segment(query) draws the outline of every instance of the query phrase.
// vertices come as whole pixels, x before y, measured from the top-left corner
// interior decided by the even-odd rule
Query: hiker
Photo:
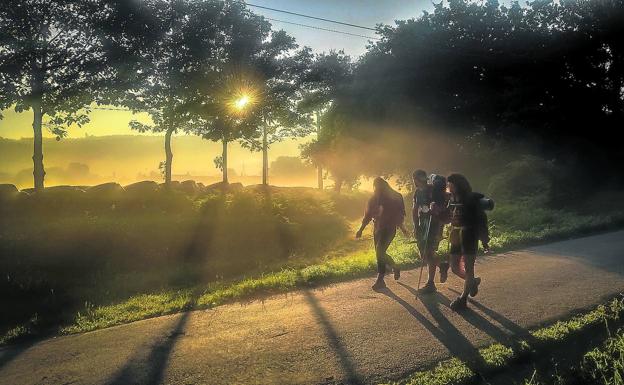
[[[481,201],[484,197],[481,193],[474,193],[467,179],[462,174],[450,174],[447,179],[447,185],[451,195],[447,208],[451,227],[449,236],[451,269],[453,273],[465,280],[462,294],[449,305],[455,312],[466,308],[468,295],[473,297],[477,295],[481,279],[475,276],[474,268],[479,239],[485,240],[489,237],[480,233],[487,230],[487,223],[483,225],[484,210]],[[488,246],[486,241],[483,246]]]
[[[438,264],[435,254],[438,248],[442,235],[444,225],[444,221],[440,218],[446,206],[447,197],[446,190],[446,179],[442,176],[433,174],[428,178],[425,171],[418,169],[413,174],[413,181],[415,188],[413,203],[412,215],[414,226],[414,236],[423,262],[427,264],[428,270],[428,279],[425,285],[419,289],[420,293],[427,294],[434,293],[437,289],[434,282],[436,271],[436,267],[440,267],[440,282],[443,283],[447,280],[449,266],[448,262],[442,262]],[[435,202],[435,212],[432,208],[432,202]]]
[[[376,281],[372,287],[373,290],[379,290],[386,287],[384,280],[387,265],[393,269],[394,279],[397,280],[400,278],[400,270],[392,258],[386,253],[388,248],[395,236],[398,226],[407,237],[407,231],[404,225],[405,209],[404,203],[402,195],[391,188],[387,181],[380,177],[376,177],[373,183],[374,191],[373,196],[369,199],[361,226],[356,233],[356,238],[361,238],[363,230],[372,219],[374,223],[374,241],[377,263],[378,276]]]

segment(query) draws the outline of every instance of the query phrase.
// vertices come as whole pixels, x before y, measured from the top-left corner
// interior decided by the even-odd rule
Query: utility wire
[[[245,5],[258,8],[287,14],[306,18],[318,20],[326,22],[338,24],[351,27],[363,29],[367,30],[376,31],[376,29],[374,28],[353,24],[325,18],[318,17],[279,9],[258,5],[246,2],[243,2]]]
[[[303,27],[330,32],[335,33],[351,36],[365,38],[373,40],[380,40],[380,38],[363,35],[351,33],[348,32],[331,29],[310,25],[292,22],[271,18],[264,17],[268,20],[298,26]]]

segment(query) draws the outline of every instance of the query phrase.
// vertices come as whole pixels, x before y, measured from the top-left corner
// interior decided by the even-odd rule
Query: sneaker
[[[400,272],[401,272],[399,268],[398,267],[394,267],[393,270],[393,274],[394,280],[399,280],[400,278]]]
[[[418,291],[419,294],[432,294],[436,292],[437,290],[436,286],[435,286],[434,282],[430,281],[431,282],[427,282],[422,288],[421,287]]]
[[[458,297],[458,298],[451,302],[450,307],[452,310],[457,312],[463,310],[467,308],[467,298],[462,297]]]
[[[384,280],[377,280],[372,287],[372,288],[374,291],[378,291],[383,289],[386,288],[386,284],[385,284]]]
[[[447,281],[448,275],[448,271],[450,266],[448,262],[442,262],[439,267],[440,273],[440,283],[444,283]]]
[[[478,293],[478,288],[481,282],[481,278],[480,277],[476,277],[473,282],[473,284],[469,294],[471,297],[475,297]]]

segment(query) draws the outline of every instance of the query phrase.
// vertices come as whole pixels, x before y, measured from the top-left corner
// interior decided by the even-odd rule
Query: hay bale
[[[0,201],[8,200],[13,198],[17,195],[19,191],[15,185],[11,184],[0,184]]]
[[[150,196],[155,194],[159,189],[159,187],[157,183],[153,181],[141,181],[125,186],[124,189],[127,196],[131,197],[135,197]]]
[[[221,191],[225,192],[240,191],[244,189],[243,185],[239,182],[235,183],[231,183],[217,182],[206,186],[206,190],[209,191]]]
[[[199,188],[197,184],[194,180],[186,180],[182,182],[181,181],[179,188],[179,190],[189,195],[194,195],[198,193],[199,192]]]
[[[35,194],[34,197],[51,209],[60,208],[66,209],[64,208],[78,209],[82,208],[85,202],[85,191],[79,187],[66,185],[59,186],[55,186],[44,188],[42,194]]]
[[[90,204],[97,206],[103,205],[108,206],[120,201],[123,197],[125,189],[119,184],[114,182],[110,182],[97,185],[90,187],[86,190],[86,195],[88,198]]]
[[[227,189],[227,184],[226,184],[223,182],[215,182],[217,183],[210,184],[205,187],[206,190],[209,191],[223,191]]]

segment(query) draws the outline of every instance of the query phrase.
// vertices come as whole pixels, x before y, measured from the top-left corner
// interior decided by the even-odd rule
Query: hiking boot
[[[448,262],[443,262],[439,264],[440,276],[440,283],[444,283],[447,281],[448,275],[448,271],[450,266]]]
[[[394,280],[399,280],[400,278],[400,272],[401,272],[399,268],[398,267],[394,267],[393,270],[393,274]]]
[[[476,277],[474,280],[471,288],[469,294],[471,297],[475,297],[478,293],[478,288],[481,282],[481,278],[480,277]]]
[[[432,294],[436,292],[438,290],[437,289],[433,281],[429,281],[421,288],[418,291],[419,294]]]
[[[374,284],[372,287],[372,288],[374,291],[378,291],[383,289],[386,288],[386,285],[383,279],[378,279]]]
[[[467,298],[463,297],[458,297],[453,301],[451,302],[450,307],[452,310],[457,312],[463,310],[467,308]]]

